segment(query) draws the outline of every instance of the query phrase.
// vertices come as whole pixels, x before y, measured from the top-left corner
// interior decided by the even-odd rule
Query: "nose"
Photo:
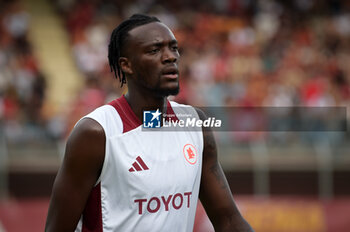
[[[177,62],[177,60],[179,57],[179,55],[177,51],[172,51],[171,49],[167,48],[165,48],[162,57],[162,62],[165,63],[173,63]]]

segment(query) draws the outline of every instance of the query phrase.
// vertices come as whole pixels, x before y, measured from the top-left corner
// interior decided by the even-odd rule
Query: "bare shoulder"
[[[85,136],[92,137],[105,137],[103,128],[98,122],[91,118],[82,118],[77,124],[72,131],[68,141],[79,138],[80,136],[87,137]]]
[[[106,139],[104,130],[102,126],[98,122],[93,119],[89,118],[84,118],[75,126],[70,135],[67,142],[65,156],[65,160],[64,164],[69,164],[69,161],[78,162],[81,164],[86,164],[96,170],[101,168],[104,160],[105,146]]]
[[[66,147],[65,156],[54,183],[50,204],[46,225],[46,231],[74,231],[85,206],[87,199],[101,172],[104,160],[105,152],[105,134],[101,125],[95,120],[88,118],[84,118],[75,126],[68,139]]]
[[[198,107],[194,107],[194,108],[196,111],[200,119],[203,120],[207,119],[207,117],[205,113],[200,109]]]
[[[105,138],[105,133],[103,128],[98,122],[93,119],[89,118],[85,118],[81,120],[80,120],[74,128],[71,133],[68,139],[67,144],[68,145],[72,145],[72,143],[89,142],[93,142],[84,144],[84,148],[86,146],[90,147],[99,142],[101,142],[106,139]]]
[[[209,127],[202,127],[203,133],[203,137],[204,147],[206,151],[206,152],[203,153],[205,159],[208,156],[212,156],[210,157],[216,158],[217,154],[216,145],[215,139],[211,128]],[[199,108],[195,108],[200,119],[204,121],[205,120],[208,118],[206,114],[200,109]]]
[[[233,199],[232,194],[221,166],[218,161],[217,148],[213,132],[210,127],[203,127],[203,138],[204,142],[203,157],[202,174],[199,197],[216,231],[253,231],[241,215]],[[206,121],[207,117],[203,111],[196,109],[200,119]]]

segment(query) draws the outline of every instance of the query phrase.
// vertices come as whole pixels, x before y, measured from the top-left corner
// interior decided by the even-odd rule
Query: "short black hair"
[[[108,58],[110,67],[112,72],[114,72],[115,77],[121,82],[121,86],[126,83],[125,75],[121,68],[119,64],[119,59],[122,55],[121,52],[126,40],[129,31],[136,27],[150,23],[155,22],[161,22],[158,18],[141,14],[135,14],[121,23],[114,29],[111,35],[110,42],[108,48]]]

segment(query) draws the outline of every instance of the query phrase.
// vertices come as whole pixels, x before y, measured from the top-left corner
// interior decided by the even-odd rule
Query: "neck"
[[[130,91],[130,88],[128,92],[125,96],[125,97],[131,108],[137,117],[142,123],[143,119],[143,111],[146,110],[155,110],[159,109],[162,113],[165,113],[167,109],[167,98],[165,97],[154,96],[153,94],[148,94],[142,93],[139,91]]]

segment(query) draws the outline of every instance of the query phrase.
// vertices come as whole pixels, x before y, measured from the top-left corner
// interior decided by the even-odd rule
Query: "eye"
[[[147,53],[154,54],[155,54],[159,52],[161,50],[159,48],[155,48],[148,51],[150,52]]]
[[[175,45],[170,48],[174,51],[178,51],[178,46]]]

